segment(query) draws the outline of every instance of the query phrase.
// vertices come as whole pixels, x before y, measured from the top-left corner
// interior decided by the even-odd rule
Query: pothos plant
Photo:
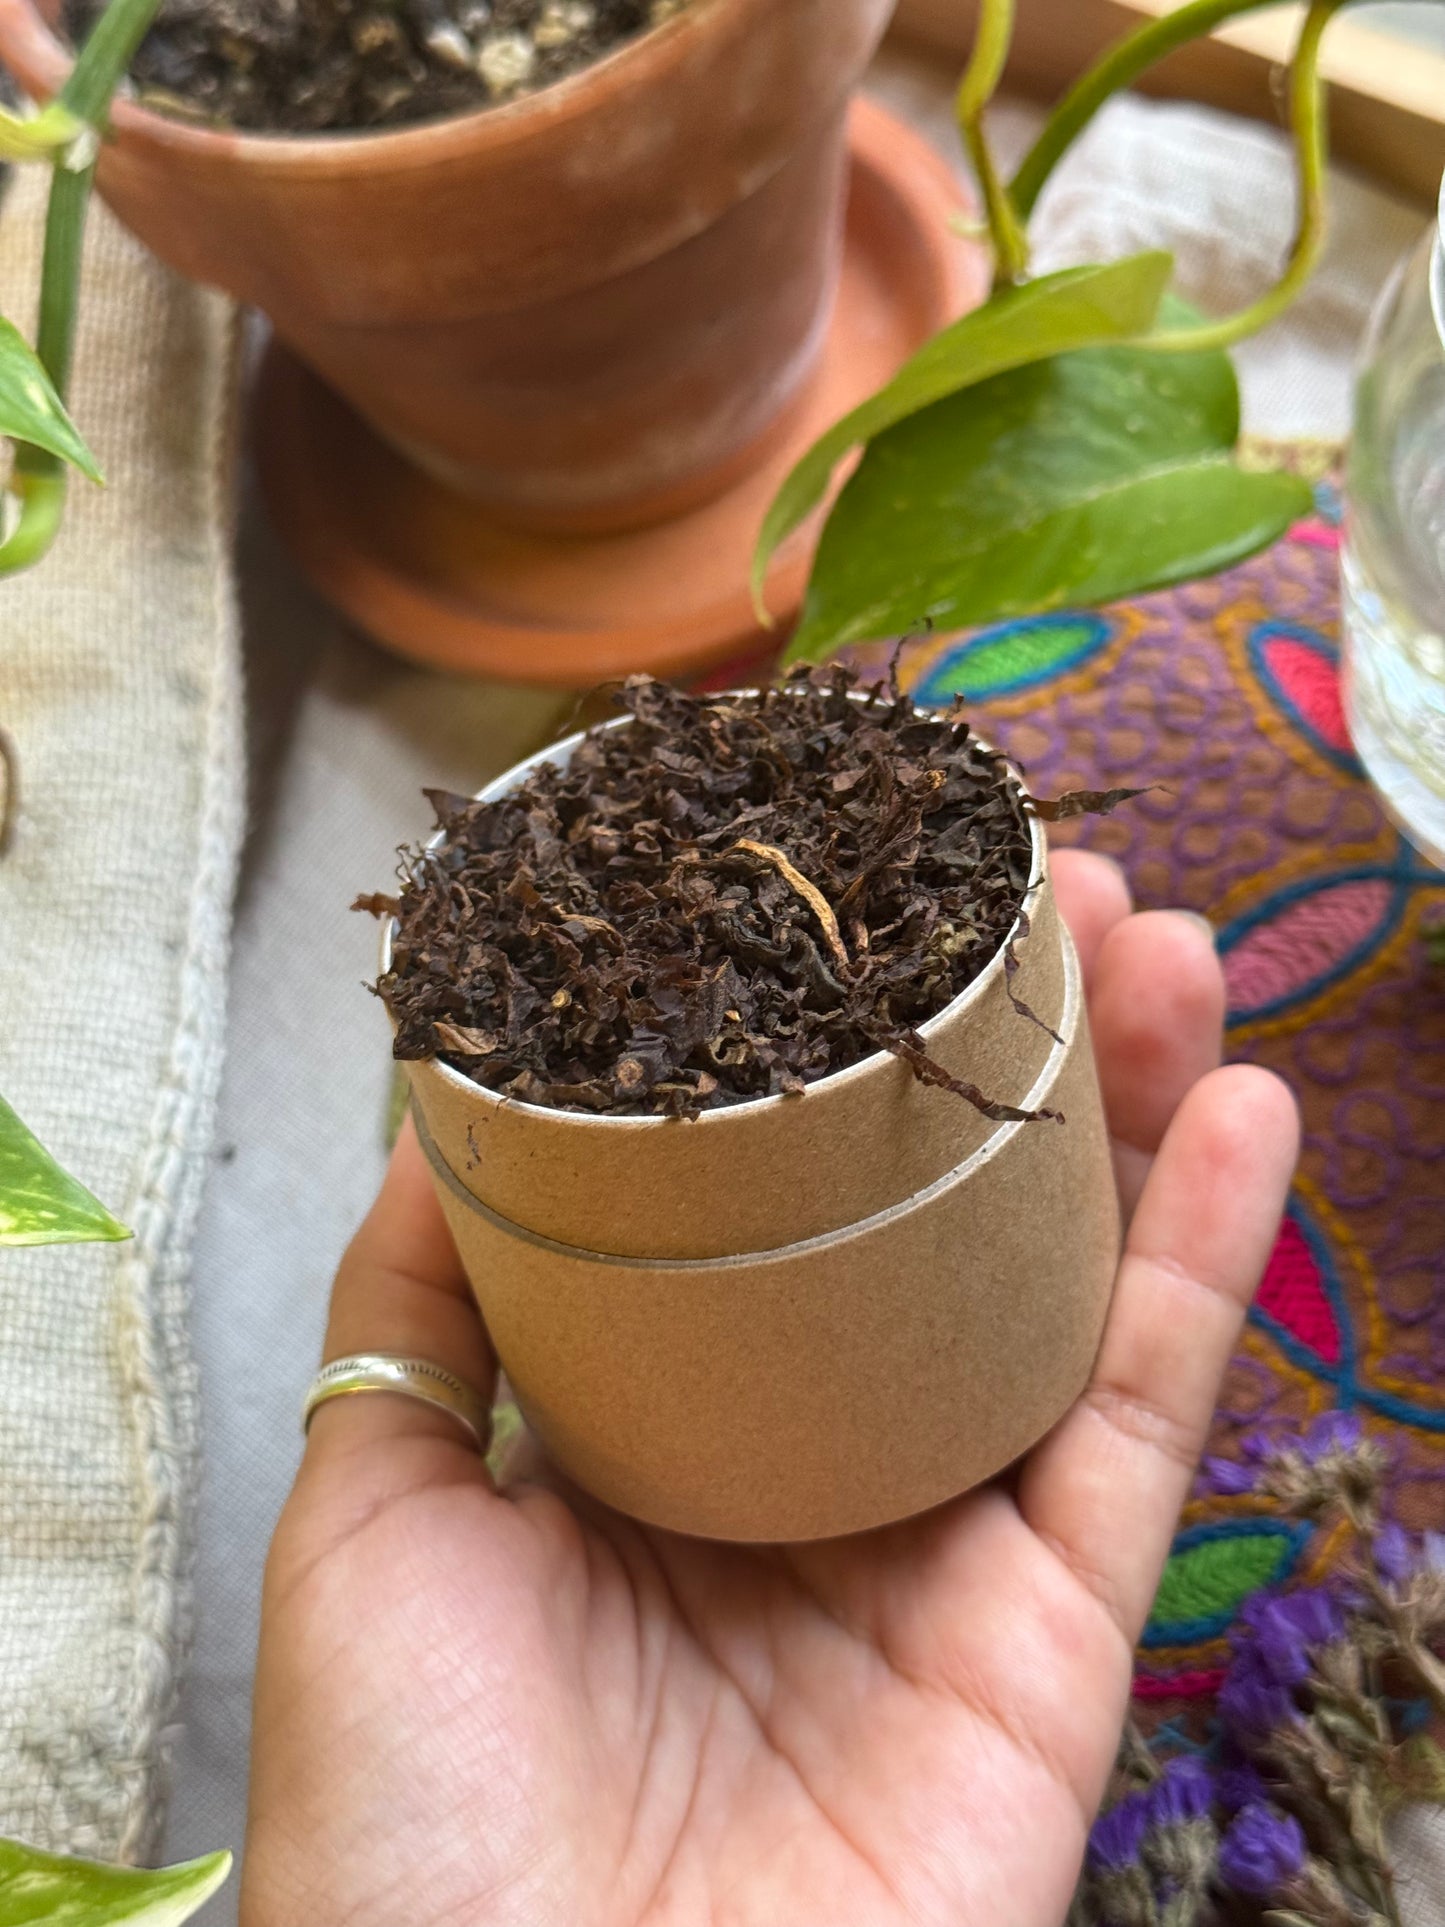
[[[0,500],[0,577],[38,562],[58,534],[71,467],[98,484],[102,473],[64,405],[74,338],[82,239],[98,140],[112,94],[152,16],[157,0],[114,0],[91,34],[58,98],[31,116],[0,109],[0,163],[40,163],[51,168],[38,320],[33,348],[12,321],[0,316],[0,436],[14,445],[12,469]],[[109,1240],[129,1237],[128,1231],[48,1154],[7,1103],[0,1097],[0,1246]],[[0,803],[0,856],[9,843],[18,797],[18,758],[8,735],[0,729],[3,793]]]
[[[100,483],[102,473],[64,406],[73,350],[82,243],[98,145],[112,95],[152,17],[158,0],[112,0],[82,49],[60,95],[33,116],[0,110],[0,162],[47,163],[52,169],[35,343],[32,349],[13,322],[0,317],[0,435],[14,443],[15,452],[0,524],[0,576],[28,567],[48,551],[61,525],[69,467]]]
[[[975,47],[957,94],[956,115],[977,179],[995,274],[989,300],[930,340],[885,387],[825,433],[792,469],[767,514],[754,557],[753,591],[761,617],[766,569],[777,546],[821,504],[843,459],[862,452],[827,516],[787,661],[821,660],[848,644],[923,628],[956,629],[1139,593],[1226,568],[1272,542],[1311,506],[1308,486],[1290,473],[1245,468],[1237,457],[1240,398],[1227,348],[1280,316],[1306,282],[1320,254],[1325,229],[1326,118],[1319,64],[1321,39],[1332,16],[1351,0],[1311,0],[1288,73],[1289,111],[1299,173],[1298,229],[1279,283],[1245,310],[1223,319],[1204,320],[1169,290],[1173,259],[1161,251],[1030,278],[1027,221],[1053,169],[1102,104],[1174,49],[1269,0],[1190,0],[1113,45],[1059,103],[1010,181],[1004,181],[988,141],[984,113],[1002,78],[1014,27],[1014,0],[981,0]]]
[[[43,1927],[47,1921],[63,1927],[175,1927],[189,1919],[225,1881],[231,1866],[231,1855],[222,1852],[166,1869],[144,1870],[114,1867],[48,1854],[0,1839],[0,1927]]]

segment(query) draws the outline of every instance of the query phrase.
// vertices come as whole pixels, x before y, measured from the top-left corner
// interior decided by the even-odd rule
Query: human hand
[[[379,1396],[322,1407],[268,1564],[256,1695],[251,1812],[241,1891],[244,1927],[1015,1927],[1059,1927],[1125,1717],[1132,1659],[1240,1323],[1275,1234],[1296,1152],[1295,1110],[1283,1084],[1251,1067],[1219,1069],[1223,984],[1206,932],[1172,913],[1133,914],[1114,866],[1073,851],[1053,858],[1056,891],[1080,952],[1129,1236],[1093,1384],[1076,1407],[1011,1476],[919,1518],[850,1540],[761,1549],[693,1541],[635,1524],[586,1499],[540,1465],[497,1489],[452,1422],[413,1401]],[[326,1356],[382,1349],[432,1358],[487,1390],[496,1369],[410,1129],[337,1279]]]

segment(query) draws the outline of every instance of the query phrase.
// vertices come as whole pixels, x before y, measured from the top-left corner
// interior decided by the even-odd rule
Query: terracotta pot
[[[882,34],[893,0],[696,0],[692,8],[577,76],[508,106],[393,132],[294,138],[216,132],[119,101],[98,177],[102,192],[128,226],[168,264],[266,311],[280,335],[396,447],[516,525],[578,530],[636,525],[708,498],[762,457],[803,395],[827,326],[839,259],[846,98]],[[29,0],[0,0],[0,61],[34,94],[53,93],[70,63]]]
[[[924,1087],[885,1053],[812,1084],[802,1096],[749,1102],[688,1121],[594,1117],[504,1101],[439,1062],[408,1064],[418,1121],[445,1211],[502,1362],[528,1420],[558,1462],[596,1497],[648,1521],[698,1535],[745,1540],[796,1540],[858,1531],[922,1510],[994,1475],[1039,1440],[1081,1392],[1094,1360],[1118,1257],[1119,1219],[1077,963],[1052,899],[1043,833],[1035,822],[1033,887],[1016,988],[1061,1040],[1017,1013],[1005,993],[1002,956],[923,1030],[933,1055],[998,1098],[1023,1108],[1058,1108],[1067,1121],[995,1125],[952,1094]],[[569,755],[576,737],[503,777],[482,795],[503,794],[535,762]]]

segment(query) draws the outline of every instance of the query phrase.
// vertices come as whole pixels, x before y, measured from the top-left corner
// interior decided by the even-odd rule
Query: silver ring
[[[315,1376],[307,1392],[302,1411],[302,1432],[308,1431],[316,1409],[330,1399],[374,1392],[387,1392],[412,1398],[450,1415],[463,1426],[482,1455],[488,1450],[491,1426],[490,1406],[473,1387],[446,1369],[428,1360],[392,1354],[358,1354],[339,1359],[323,1367]]]

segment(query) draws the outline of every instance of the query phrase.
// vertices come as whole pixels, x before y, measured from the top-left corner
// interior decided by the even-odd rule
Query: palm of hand
[[[604,1514],[590,1524],[540,1488],[503,1508],[464,1451],[438,1439],[388,1446],[388,1496],[368,1518],[354,1513],[362,1463],[339,1465],[340,1486],[317,1493],[307,1533],[339,1534],[325,1557],[289,1576],[290,1540],[276,1568],[272,1649],[287,1652],[270,1711],[303,1751],[319,1731],[339,1735],[333,1769],[357,1776],[344,1810],[277,1812],[318,1884],[306,1903],[257,1918],[693,1927],[701,1923],[1061,1920],[1097,1788],[1097,1729],[1120,1721],[1130,1652],[1116,1621],[996,1489],[916,1524],[841,1544],[776,1552],[726,1549],[651,1533]],[[417,1485],[395,1489],[405,1453]],[[288,1804],[305,1773],[287,1774]]]
[[[854,1540],[772,1550],[711,1545],[641,1528],[568,1491],[544,1472],[497,1495],[479,1461],[429,1412],[387,1399],[328,1409],[279,1533],[268,1574],[243,1906],[247,1927],[456,1923],[463,1927],[875,1927],[1062,1920],[1125,1709],[1131,1655],[1233,1334],[1272,1233],[1294,1150],[1288,1100],[1274,1081],[1246,1071],[1217,1072],[1179,1105],[1218,1051],[1218,971],[1202,935],[1175,917],[1129,917],[1114,879],[1086,858],[1058,863],[1058,886],[1083,956],[1126,1203],[1143,1190],[1094,1387],[1015,1477],[914,1521]],[[419,1159],[408,1146],[340,1279],[329,1352],[381,1345],[440,1357],[479,1381],[488,1367],[480,1329],[464,1303]]]

